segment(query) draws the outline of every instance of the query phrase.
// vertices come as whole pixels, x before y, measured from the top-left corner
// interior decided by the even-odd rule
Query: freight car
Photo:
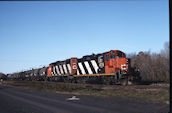
[[[10,75],[9,78],[15,80],[31,80],[42,81],[46,80],[47,74],[47,67],[43,67],[41,68],[33,69],[21,72],[14,73],[12,74],[8,74]]]
[[[71,58],[63,61],[59,61],[49,64],[49,66],[47,69],[47,76],[48,80],[53,81],[73,82],[77,83],[79,82],[90,83],[94,83],[115,84],[120,84],[127,85],[128,83],[128,81],[138,81],[142,78],[138,75],[136,75],[132,72],[129,70],[133,70],[132,69],[130,65],[130,59],[126,58],[126,54],[121,51],[117,50],[113,50],[99,54],[95,54],[84,56],[81,58]]]
[[[28,70],[27,73],[29,73],[27,77],[29,80],[43,81],[46,80],[47,72],[47,67],[41,67],[43,68],[31,69],[33,70]],[[26,75],[25,74],[25,76],[26,76]]]

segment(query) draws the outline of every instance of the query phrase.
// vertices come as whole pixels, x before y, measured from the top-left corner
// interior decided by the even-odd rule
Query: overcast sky
[[[66,58],[77,57],[79,58],[85,55],[101,53],[111,50],[120,50],[126,53],[130,53],[142,51],[160,52],[163,48],[163,44],[167,41],[169,41],[169,8],[168,0],[133,0],[129,1],[125,0],[115,0],[106,2],[104,1],[83,1],[85,2],[78,1],[40,2],[0,2],[0,72],[9,73],[45,66],[53,62],[60,60],[65,60]]]

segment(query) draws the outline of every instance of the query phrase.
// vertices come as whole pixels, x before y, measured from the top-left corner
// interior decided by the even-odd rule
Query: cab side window
[[[120,52],[118,52],[118,57],[121,58],[122,57],[122,53]]]
[[[106,61],[109,61],[109,55],[106,55]]]
[[[111,58],[115,58],[115,53],[111,53],[110,59]]]
[[[123,52],[123,57],[126,58],[126,56]]]

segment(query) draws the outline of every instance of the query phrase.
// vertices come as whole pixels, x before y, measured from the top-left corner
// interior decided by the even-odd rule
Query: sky
[[[80,58],[85,55],[101,53],[111,50],[120,50],[126,53],[137,53],[141,51],[149,51],[159,53],[165,42],[169,41],[169,5],[168,0],[116,0],[112,1],[41,1],[34,2],[32,1],[22,1],[18,2],[0,1],[0,71],[6,74],[28,70],[32,68],[39,68],[43,66],[47,66],[53,62],[73,57],[77,57]]]

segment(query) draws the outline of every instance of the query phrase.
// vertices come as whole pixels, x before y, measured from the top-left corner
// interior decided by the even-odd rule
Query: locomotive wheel
[[[74,78],[70,81],[73,83],[78,83],[78,80],[75,78]]]
[[[108,85],[110,85],[110,80],[107,78],[103,78],[103,84]]]
[[[128,78],[124,78],[120,80],[120,84],[124,86],[127,86],[128,84]]]
[[[133,85],[133,82],[132,81],[128,81],[128,85]]]
[[[110,84],[109,81],[104,80],[103,83],[103,84],[108,85]]]

